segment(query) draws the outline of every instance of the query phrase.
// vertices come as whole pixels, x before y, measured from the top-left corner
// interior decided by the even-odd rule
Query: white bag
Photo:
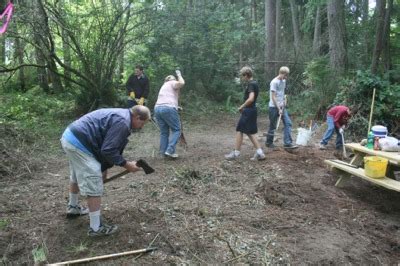
[[[312,135],[312,131],[304,128],[298,128],[297,130],[298,132],[296,140],[296,144],[299,145],[303,146],[307,146],[309,142],[311,139]]]
[[[391,151],[395,152],[400,151],[400,141],[397,139],[393,137],[386,137],[384,138],[380,138],[379,141],[379,146],[382,151]]]

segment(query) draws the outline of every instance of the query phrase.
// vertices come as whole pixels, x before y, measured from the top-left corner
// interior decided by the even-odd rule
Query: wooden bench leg
[[[355,152],[355,156],[353,158],[350,162],[350,164],[357,166],[361,166],[363,162],[363,157],[364,159],[365,154],[359,152]]]
[[[336,187],[342,187],[345,182],[347,182],[347,180],[349,180],[351,176],[347,173],[338,169],[334,168],[332,169],[335,175],[336,173],[339,177],[339,178],[335,184]]]

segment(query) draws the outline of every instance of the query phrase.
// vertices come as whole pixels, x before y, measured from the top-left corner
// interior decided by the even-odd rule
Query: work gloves
[[[139,98],[141,99],[136,99],[135,96],[135,92],[131,91],[133,92],[130,92],[129,96],[131,99],[136,101],[138,105],[144,105],[145,99],[144,97]]]
[[[143,98],[142,96],[137,102],[138,105],[143,105],[145,100],[144,96]]]
[[[339,130],[340,135],[341,134],[344,134],[344,129],[341,127]]]
[[[181,76],[181,71],[177,69],[176,71],[175,69],[175,72],[178,78],[179,77]]]

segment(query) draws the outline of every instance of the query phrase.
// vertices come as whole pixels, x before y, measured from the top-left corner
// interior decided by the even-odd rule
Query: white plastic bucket
[[[299,145],[303,146],[307,146],[312,136],[312,131],[304,128],[298,128],[297,130],[298,132],[296,140],[296,144]]]

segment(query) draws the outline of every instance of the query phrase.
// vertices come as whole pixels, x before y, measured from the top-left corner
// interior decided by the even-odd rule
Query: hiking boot
[[[276,146],[272,143],[271,144],[267,143],[265,144],[267,148],[269,148],[274,149],[278,147]]]
[[[81,206],[77,205],[76,206],[68,205],[67,208],[67,218],[75,218],[84,215],[88,214],[89,212],[88,208],[85,208]]]
[[[98,231],[94,231],[91,227],[89,230],[87,234],[91,237],[106,236],[113,234],[117,231],[118,227],[117,225],[111,225],[103,224],[99,227]]]
[[[285,144],[284,147],[286,149],[294,149],[298,148],[298,146],[293,144]]]
[[[254,161],[257,160],[259,161],[267,159],[266,158],[266,157],[264,153],[260,154],[259,154],[256,152],[252,158],[250,160]]]
[[[320,143],[319,145],[319,149],[322,150],[326,150],[327,148],[328,147],[324,144]]]
[[[163,154],[167,156],[167,157],[175,159],[179,157],[179,155],[175,153],[172,153],[172,154],[168,152],[166,152]]]
[[[225,155],[225,159],[228,160],[234,160],[240,156],[240,154],[237,155],[235,152],[236,151],[233,151],[229,153],[230,154]]]

